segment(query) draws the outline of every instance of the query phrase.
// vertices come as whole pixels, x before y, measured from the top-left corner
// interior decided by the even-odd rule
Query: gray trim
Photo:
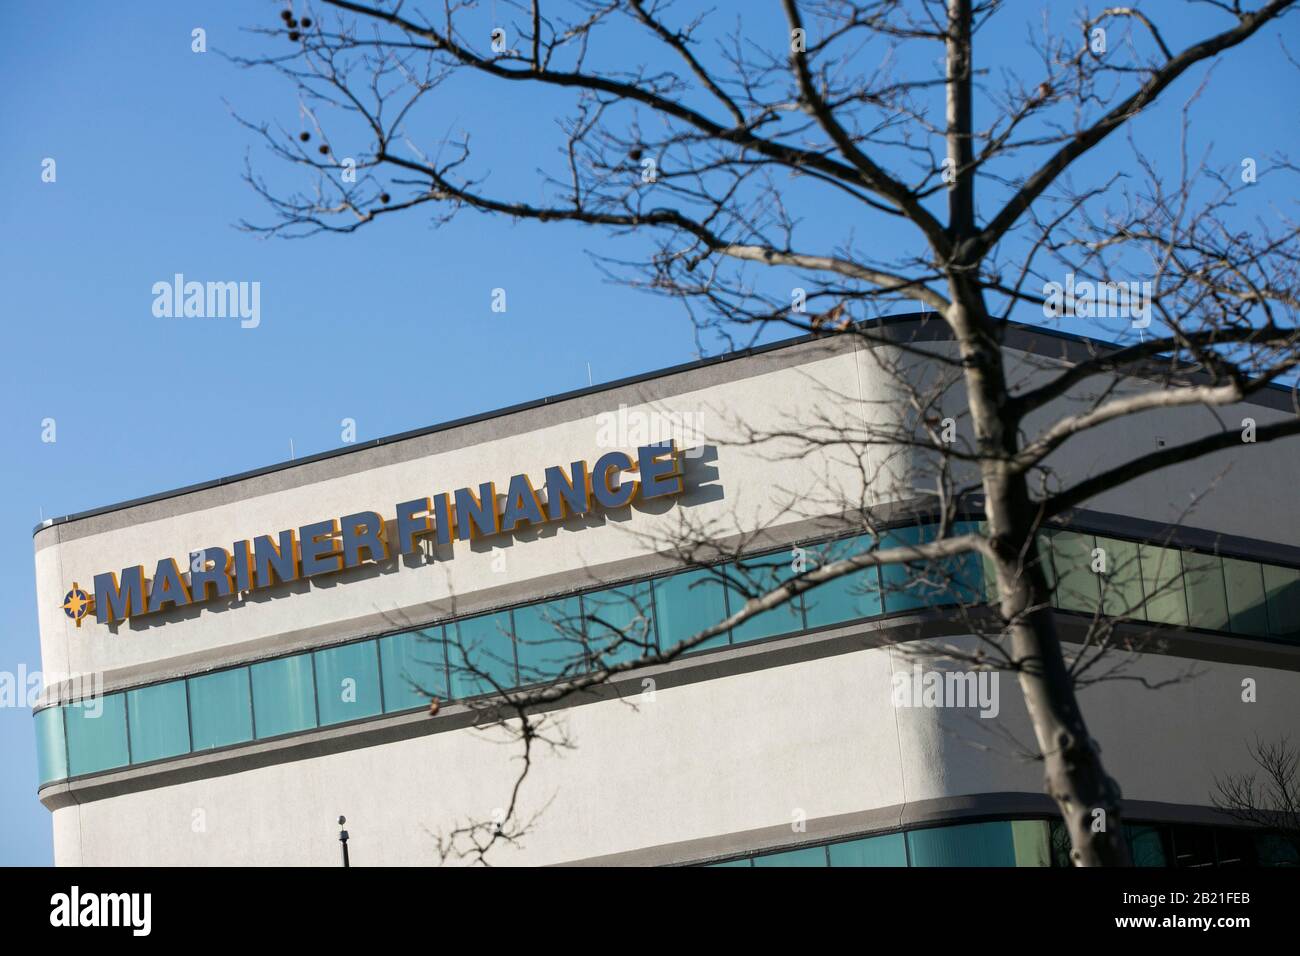
[[[284,737],[253,742],[49,784],[37,792],[48,809],[213,777],[469,727],[494,718],[490,702],[444,705],[433,718],[421,710],[321,728]],[[968,622],[948,611],[930,610],[716,649],[631,671],[614,681],[588,689],[572,700],[549,704],[538,711],[554,711],[640,694],[644,677],[654,677],[658,688],[664,689],[829,657],[889,644],[969,634]],[[1124,622],[1115,629],[1121,646],[1133,642],[1142,652],[1227,663],[1248,663],[1281,670],[1300,671],[1300,646]],[[1088,623],[1080,617],[1061,614],[1059,631],[1063,640],[1077,644],[1086,638]]]
[[[705,864],[748,855],[780,851],[949,823],[1012,818],[1058,818],[1060,809],[1043,793],[1010,791],[973,794],[923,800],[808,820],[805,832],[795,836],[787,824],[778,825],[570,861],[560,866],[664,866]],[[1124,800],[1123,811],[1127,818],[1153,822],[1241,826],[1239,822],[1211,807],[1144,801]]]

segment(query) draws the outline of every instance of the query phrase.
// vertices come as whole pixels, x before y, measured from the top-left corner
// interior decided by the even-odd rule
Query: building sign
[[[98,623],[110,623],[349,569],[392,557],[385,517],[375,510],[360,512],[234,542],[229,549],[215,545],[190,553],[186,574],[173,556],[158,559],[151,579],[142,564],[94,575],[94,593],[86,593],[75,580],[60,606],[78,627],[92,611]],[[643,501],[678,495],[684,490],[681,457],[673,440],[638,447],[635,457],[619,450],[602,455],[590,469],[585,460],[546,468],[540,493],[526,474],[513,475],[503,495],[493,481],[396,504],[391,539],[398,555],[416,551],[425,537],[441,545],[511,533],[522,527],[537,526],[602,509],[615,509]]]

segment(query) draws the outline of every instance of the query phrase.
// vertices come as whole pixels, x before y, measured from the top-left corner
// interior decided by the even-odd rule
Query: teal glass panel
[[[725,586],[721,575],[708,569],[696,569],[679,573],[654,581],[655,611],[657,617],[661,647],[665,652],[708,627],[719,623],[727,618]],[[728,636],[726,632],[713,636],[692,649],[701,650],[728,644]]]
[[[754,867],[827,867],[826,847],[822,846],[816,846],[754,857]]]
[[[1134,867],[1165,867],[1169,865],[1164,836],[1160,829],[1154,826],[1144,825],[1124,824],[1124,836],[1128,843]]]
[[[251,701],[248,668],[242,667],[192,678],[187,681],[190,706],[192,744],[195,751],[216,748],[251,740],[253,735]]]
[[[770,555],[746,559],[741,562],[727,565],[726,570],[729,592],[729,606],[734,614],[748,598],[761,596],[780,586],[794,574],[792,563],[794,559],[791,551],[785,550]],[[733,644],[800,631],[804,626],[800,597],[753,616],[734,628],[732,634]]]
[[[1011,867],[1016,865],[1015,843],[1010,823],[1003,821],[939,827],[911,831],[906,834],[912,866],[920,867],[967,867],[998,866]]]
[[[188,705],[185,682],[180,680],[127,691],[127,712],[130,731],[132,762],[137,764],[187,753],[190,749]]]
[[[927,574],[925,563],[916,562],[904,564],[888,564],[880,567],[880,576],[884,610],[893,613],[908,610],[916,610],[937,604],[935,579]],[[926,529],[916,526],[908,526],[891,530],[881,537],[880,550],[885,550],[919,544],[926,540]]]
[[[1223,565],[1232,634],[1265,637],[1269,635],[1268,618],[1261,566],[1257,563],[1228,558],[1223,558]]]
[[[1223,564],[1218,556],[1185,551],[1182,556],[1188,607],[1188,624],[1193,627],[1226,632],[1230,630],[1230,621],[1224,579]]]
[[[437,626],[386,636],[379,640],[385,712],[393,712],[428,707],[433,697],[443,700],[449,697],[443,642],[443,627]]]
[[[942,567],[949,603],[955,603],[972,605],[982,603],[986,597],[983,586],[984,568],[979,552],[972,551],[944,560]],[[953,523],[951,537],[983,534],[980,522],[961,521]]]
[[[587,642],[593,668],[632,661],[657,652],[654,622],[654,600],[651,582],[645,581],[582,595],[582,606]]]
[[[880,615],[882,610],[878,568],[872,566],[832,580],[804,594],[806,621],[809,628],[832,625]],[[875,539],[868,534],[809,548],[810,565],[820,566],[868,552],[875,546]]]
[[[1255,847],[1258,858],[1258,865],[1265,867],[1300,867],[1300,846],[1295,842],[1277,834],[1265,834],[1254,834]]]
[[[1147,620],[1154,622],[1187,626],[1188,618],[1181,555],[1180,551],[1142,543],[1139,548]]]
[[[381,714],[380,676],[376,641],[364,641],[315,652],[316,699],[318,704],[320,726],[326,726]]]
[[[119,693],[68,705],[65,714],[70,776],[87,774],[127,765],[129,758],[124,695]]]
[[[740,859],[708,864],[705,866],[714,868],[723,867],[752,867],[753,863],[749,857]]]
[[[1015,867],[1051,867],[1051,831],[1048,821],[1029,820],[1009,821],[1012,838]]]
[[[1300,570],[1265,564],[1262,567],[1270,631],[1273,636],[1293,640],[1300,639]]]
[[[983,603],[984,568],[977,551],[937,561],[920,561],[881,566],[880,572],[884,609],[890,613],[932,607]],[[923,544],[935,540],[936,527],[910,525],[890,530],[881,537],[881,550]],[[973,522],[957,522],[950,531],[953,537],[979,532],[979,525]]]
[[[904,867],[908,865],[904,835],[900,832],[835,844],[829,847],[831,867]]]
[[[316,715],[311,654],[301,654],[295,656],[257,663],[251,666],[255,734],[259,740],[316,727]]]
[[[447,624],[447,655],[453,697],[464,698],[509,689],[517,685],[514,656],[511,615],[508,610]]]
[[[515,651],[521,685],[544,683],[583,671],[586,667],[581,600],[573,596],[542,603],[516,608],[514,614]]]
[[[1054,568],[1056,576],[1055,606],[1063,610],[1094,614],[1100,609],[1100,576],[1092,570],[1095,540],[1092,535],[1069,531],[1057,531],[1050,535]]]
[[[1145,598],[1142,586],[1141,564],[1138,547],[1135,543],[1118,539],[1096,536],[1095,541],[1104,562],[1104,570],[1101,583],[1103,612],[1108,616],[1144,619],[1144,604]]]
[[[65,779],[68,775],[66,740],[64,732],[63,708],[55,706],[34,713],[38,766],[38,780],[40,785],[56,780]]]

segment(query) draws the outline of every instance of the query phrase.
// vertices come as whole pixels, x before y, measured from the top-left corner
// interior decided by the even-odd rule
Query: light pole
[[[350,867],[348,844],[348,839],[349,835],[347,830],[342,828],[346,822],[345,816],[341,815],[338,818],[338,823],[340,827],[339,840],[341,844],[342,852],[342,865],[346,868]]]

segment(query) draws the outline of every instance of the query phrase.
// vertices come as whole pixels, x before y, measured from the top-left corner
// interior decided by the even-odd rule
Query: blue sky
[[[261,240],[233,228],[238,219],[266,220],[266,210],[239,177],[246,152],[266,171],[275,165],[229,114],[227,103],[251,117],[297,122],[294,90],[268,73],[241,71],[216,53],[191,53],[190,30],[205,27],[210,48],[249,53],[259,45],[239,28],[272,20],[279,6],[260,0],[201,5],[155,2],[116,4],[11,2],[0,5],[0,168],[8,189],[0,214],[5,369],[0,379],[0,441],[8,452],[0,476],[0,672],[40,669],[30,530],[40,520],[286,460],[292,441],[298,456],[341,446],[340,420],[354,418],[360,441],[587,385],[629,375],[697,358],[694,332],[679,305],[604,281],[586,251],[612,248],[600,234],[573,227],[518,224],[469,214],[436,231],[419,212],[352,235],[291,242]],[[1294,145],[1296,72],[1279,61],[1276,29],[1254,43],[1267,57],[1238,53],[1217,69],[1214,88],[1199,107],[1198,144],[1221,150],[1224,161]],[[515,97],[463,82],[442,124],[474,123],[479,148],[504,159],[494,182],[525,196],[537,194],[528,157],[518,146],[552,134],[557,99]],[[37,803],[33,731],[28,709],[0,706],[0,864],[43,864],[51,861],[49,814]],[[235,322],[175,321],[153,317],[151,286],[180,272],[194,279],[261,281],[261,326],[243,331]],[[1168,102],[1142,121],[1160,150],[1176,139],[1178,111],[1196,79],[1184,79]],[[1013,59],[1023,36],[1007,31],[988,36],[991,51]],[[1173,45],[1207,20],[1200,11],[1181,18],[1168,38]],[[890,232],[864,221],[856,238],[863,245],[892,242]],[[489,311],[491,289],[507,288],[507,315]],[[41,160],[57,161],[57,183],[41,182]],[[842,207],[804,211],[843,224]],[[56,421],[57,442],[41,442],[42,420]],[[486,370],[467,359],[487,349],[492,359]],[[613,247],[627,253],[645,247],[634,239]]]

